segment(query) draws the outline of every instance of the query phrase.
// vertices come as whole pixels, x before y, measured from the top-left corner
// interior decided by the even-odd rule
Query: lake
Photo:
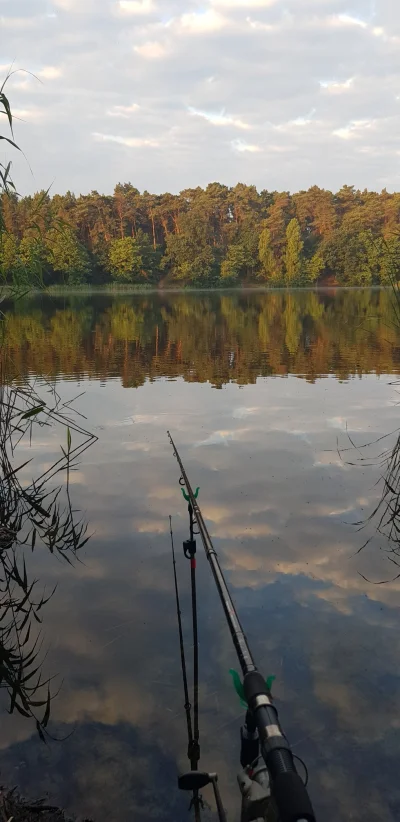
[[[310,792],[320,821],[394,822],[400,815],[400,790],[398,786],[400,691],[399,583],[385,537],[377,535],[374,520],[361,531],[354,523],[367,520],[381,496],[379,454],[395,442],[396,436],[368,445],[399,427],[398,393],[394,384],[400,369],[400,342],[389,292],[380,290],[288,291],[38,297],[6,308],[7,345],[13,377],[54,381],[63,400],[71,399],[98,440],[83,456],[70,485],[74,503],[86,516],[92,536],[73,567],[40,549],[28,554],[28,570],[49,590],[57,582],[57,590],[43,610],[45,668],[62,688],[52,705],[51,734],[66,739],[42,744],[29,720],[2,712],[0,734],[1,783],[17,787],[31,798],[45,796],[71,813],[101,821],[189,820],[188,797],[177,792],[176,769],[188,767],[168,518],[172,515],[185,633],[191,674],[189,569],[180,547],[188,535],[187,511],[179,487],[179,471],[165,432],[170,428],[193,486],[200,486],[199,500],[256,660],[265,675],[276,675],[273,689],[281,721],[296,754],[307,762]],[[223,800],[231,820],[238,820],[240,803],[236,780],[239,762],[239,730],[243,713],[228,671],[238,667],[211,573],[199,541],[198,574],[201,768],[218,771]],[[20,463],[32,456],[25,477],[53,463],[66,433],[42,428],[17,456]]]

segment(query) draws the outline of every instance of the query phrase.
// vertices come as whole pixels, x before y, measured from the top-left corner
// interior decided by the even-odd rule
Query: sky
[[[110,194],[117,182],[129,182],[141,190],[174,192],[215,181],[230,185],[243,181],[260,189],[299,191],[315,184],[336,191],[345,183],[361,188],[400,190],[400,5],[394,0],[0,0],[1,74],[4,78],[10,66],[32,72],[17,71],[6,84],[15,117],[15,138],[25,153],[13,158],[14,179],[21,195],[51,186],[52,193],[72,190],[77,194],[95,190]],[[2,145],[0,161],[11,159],[12,148]]]

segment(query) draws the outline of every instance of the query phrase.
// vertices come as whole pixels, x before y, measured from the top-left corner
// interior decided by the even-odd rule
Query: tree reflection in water
[[[51,680],[42,676],[42,664],[44,659],[42,634],[40,629],[42,609],[55,591],[41,592],[39,580],[29,578],[24,552],[42,547],[70,562],[88,539],[86,523],[73,508],[70,493],[70,473],[76,466],[78,458],[91,445],[95,438],[76,422],[70,404],[62,402],[54,387],[48,384],[45,400],[43,386],[39,392],[35,383],[29,381],[9,382],[3,359],[0,395],[0,686],[8,692],[10,713],[16,711],[25,717],[33,719],[40,737],[44,740],[49,719],[52,695]],[[20,476],[31,460],[19,464],[19,448],[28,438],[31,443],[34,428],[57,424],[66,429],[66,443],[61,449],[60,458],[40,475],[26,483]],[[55,479],[62,474],[65,481],[57,483]]]

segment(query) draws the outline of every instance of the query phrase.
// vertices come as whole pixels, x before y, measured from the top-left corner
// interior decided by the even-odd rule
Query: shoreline
[[[52,286],[42,289],[33,289],[23,295],[23,299],[30,299],[38,296],[59,297],[74,295],[86,296],[97,295],[117,296],[140,295],[189,294],[218,293],[236,293],[240,294],[259,293],[273,293],[310,292],[332,294],[338,291],[379,291],[390,290],[391,286],[376,285],[364,286],[324,285],[297,286],[289,287],[285,286],[273,287],[254,285],[222,287],[185,287],[173,286],[169,287],[145,286],[128,286],[118,287],[93,285],[56,287]],[[13,300],[14,296],[11,288],[3,287],[3,299]]]

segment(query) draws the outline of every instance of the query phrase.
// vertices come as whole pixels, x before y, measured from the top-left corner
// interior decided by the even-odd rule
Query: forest
[[[39,192],[32,196],[19,197],[9,192],[2,195],[0,205],[3,223],[0,239],[0,274],[4,284],[24,279],[31,288],[39,279],[42,285],[78,286],[83,284],[104,285],[115,283],[147,286],[210,287],[241,285],[298,286],[318,283],[361,286],[386,284],[395,278],[400,256],[400,193],[361,191],[345,184],[336,194],[314,186],[298,193],[257,191],[256,187],[240,183],[231,188],[214,182],[204,188],[186,189],[177,195],[141,193],[129,183],[116,185],[113,195],[103,195],[95,191],[78,197],[69,191],[64,195]]]

